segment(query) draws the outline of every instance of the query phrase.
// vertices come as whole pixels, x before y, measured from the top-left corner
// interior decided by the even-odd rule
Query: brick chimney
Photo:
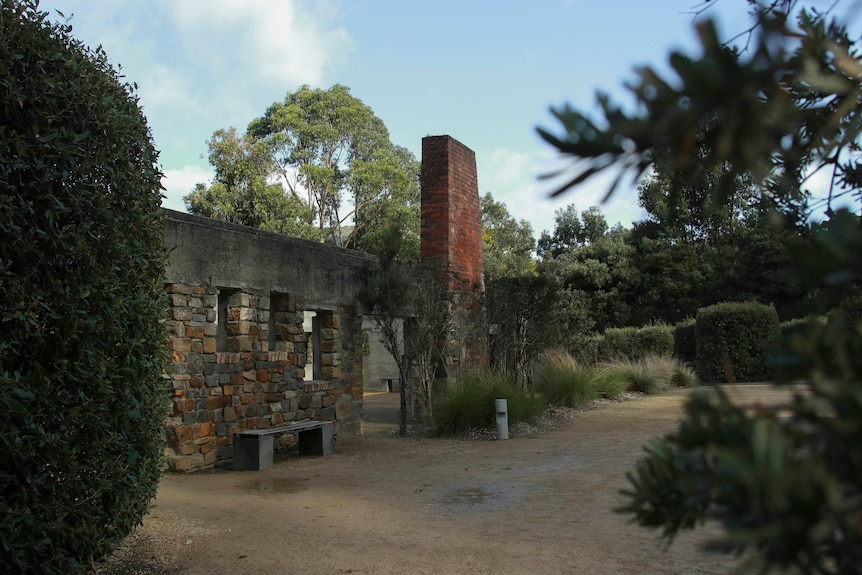
[[[422,141],[421,194],[421,260],[437,260],[442,266],[447,278],[447,289],[452,290],[474,292],[484,292],[484,271],[482,247],[482,228],[475,155],[473,151],[452,137],[445,135],[424,137]]]

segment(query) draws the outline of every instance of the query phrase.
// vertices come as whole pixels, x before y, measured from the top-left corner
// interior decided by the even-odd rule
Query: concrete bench
[[[296,433],[300,455],[311,455],[328,456],[333,454],[333,422],[306,420],[285,425],[263,429],[254,429],[244,430],[234,433],[233,440],[233,470],[258,470],[265,469],[271,466],[273,462],[273,440],[274,436],[286,433]]]

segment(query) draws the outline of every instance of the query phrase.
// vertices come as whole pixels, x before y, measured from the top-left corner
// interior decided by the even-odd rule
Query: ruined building
[[[379,267],[377,258],[362,253],[173,211],[167,211],[166,242],[171,252],[167,273],[170,308],[168,320],[172,409],[167,425],[170,469],[181,472],[209,466],[233,458],[233,434],[240,429],[265,428],[308,418],[333,421],[336,438],[345,439],[361,434],[363,395],[363,314],[358,295]],[[480,365],[487,360],[487,332],[483,322],[482,299],[484,290],[481,225],[475,156],[470,149],[447,135],[423,138],[422,193],[422,258],[438,260],[446,277],[445,292],[455,327],[449,342],[444,376],[455,377],[466,365]]]

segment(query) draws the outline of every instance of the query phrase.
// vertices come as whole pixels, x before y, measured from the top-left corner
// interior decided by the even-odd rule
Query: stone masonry
[[[327,246],[169,211],[165,238],[173,248],[168,272],[170,305],[168,321],[172,410],[167,423],[168,459],[171,470],[186,471],[207,467],[232,458],[233,433],[243,429],[266,428],[304,419],[332,420],[338,440],[361,434],[362,380],[362,316],[354,297],[376,265],[376,259]],[[339,272],[341,283],[322,291],[333,265]],[[261,261],[263,271],[251,271],[243,266],[247,259]],[[287,448],[294,438],[289,434],[280,437],[280,447]],[[267,265],[266,256],[278,261],[274,268]]]

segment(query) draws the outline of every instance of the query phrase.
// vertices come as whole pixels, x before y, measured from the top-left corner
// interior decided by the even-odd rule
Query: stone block
[[[209,354],[215,353],[217,350],[217,341],[216,337],[204,337],[202,341],[202,353]]]
[[[321,369],[321,376],[326,379],[337,379],[341,377],[341,370],[339,367],[329,366],[322,366]]]
[[[254,309],[246,307],[230,307],[228,313],[228,322],[243,321],[257,321],[257,313]]]
[[[241,335],[243,336],[227,337],[227,350],[232,353],[237,353],[252,352],[253,348],[252,341],[253,343],[253,338],[247,335]]]
[[[321,352],[326,353],[333,353],[339,351],[340,344],[340,340],[328,340],[320,342],[320,348]]]
[[[172,470],[170,471],[179,472],[191,471],[191,457],[186,455],[178,455],[170,458],[169,463],[169,468]]]
[[[171,338],[171,349],[178,352],[187,352],[191,351],[191,341],[189,338],[181,337]]]
[[[204,326],[196,326],[186,325],[184,335],[189,338],[193,338],[200,339],[204,337]]]
[[[188,295],[193,293],[192,286],[187,284],[177,283],[167,285],[167,292],[173,294],[184,294]]]
[[[251,323],[247,321],[228,321],[226,328],[226,332],[228,336],[234,336],[249,335],[251,327]]]
[[[249,294],[242,292],[236,292],[229,296],[227,303],[231,307],[248,307],[250,303],[250,298]]]
[[[224,407],[223,412],[223,419],[227,422],[235,421],[237,418],[237,416],[235,408],[231,406],[227,406],[229,407]]]
[[[348,419],[351,414],[352,397],[348,395],[342,395],[338,400],[336,404],[336,418],[340,420]]]
[[[320,336],[322,341],[330,340],[334,340],[339,338],[339,334],[338,330],[329,328],[330,329],[324,328],[320,330]]]

